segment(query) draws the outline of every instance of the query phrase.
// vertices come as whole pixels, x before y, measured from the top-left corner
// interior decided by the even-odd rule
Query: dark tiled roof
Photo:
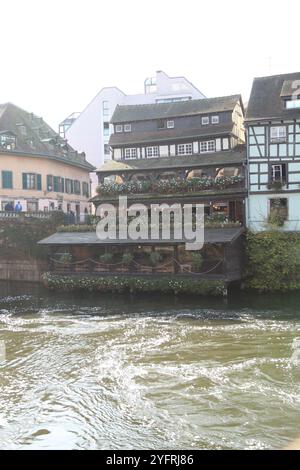
[[[185,240],[157,240],[153,241],[137,240],[101,240],[97,238],[96,232],[85,232],[79,233],[75,232],[73,233],[56,233],[38,242],[41,245],[105,245],[128,244],[132,245],[151,244],[163,244],[168,245],[174,243],[185,243]],[[221,229],[205,229],[205,243],[229,243],[237,239],[244,232],[244,228],[225,228]]]
[[[243,164],[246,160],[246,147],[242,145],[228,151],[206,153],[187,156],[179,156],[155,158],[130,160],[122,160],[122,162],[127,164],[125,168],[107,171],[99,169],[96,173],[107,173],[114,174],[140,170],[148,170],[176,168],[180,168],[187,167],[185,168],[215,165],[230,165]]]
[[[18,107],[10,103],[0,105],[0,133],[11,133],[16,136],[16,147],[12,151],[0,146],[0,154],[10,154],[46,157],[55,160],[90,171],[95,169],[91,164],[86,161],[84,154],[79,154],[47,124],[41,118]]]
[[[253,120],[278,118],[279,119],[289,119],[300,118],[300,109],[285,109],[283,100],[283,96],[290,96],[290,92],[294,84],[300,90],[300,72],[296,73],[266,77],[256,78],[254,80],[246,114],[246,121]],[[299,81],[298,85],[294,82]],[[296,90],[293,87],[293,92]]]
[[[116,108],[111,120],[112,123],[132,122],[137,121],[169,118],[183,116],[206,114],[233,110],[238,101],[242,99],[240,95],[232,95],[223,97],[199,99],[200,100],[191,100],[179,102],[156,104],[130,105],[126,106],[118,105]]]
[[[179,129],[165,130],[153,132],[121,133],[115,133],[111,135],[109,143],[111,146],[126,145],[131,145],[145,143],[149,143],[180,140],[198,137],[203,138],[207,137],[208,138],[232,133],[233,127],[233,122],[228,122],[230,123],[219,125],[209,125],[200,127],[196,129]]]

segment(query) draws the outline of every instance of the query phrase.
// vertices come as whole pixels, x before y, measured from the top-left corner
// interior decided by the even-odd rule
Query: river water
[[[258,449],[283,448],[300,433],[300,295],[266,296],[232,294],[229,299],[171,299],[166,297],[84,296],[50,294],[38,286],[0,284],[0,449]]]

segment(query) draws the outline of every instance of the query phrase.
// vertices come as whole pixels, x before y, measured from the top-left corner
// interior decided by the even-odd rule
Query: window
[[[103,134],[104,136],[108,136],[110,135],[109,128],[109,124],[108,122],[104,122],[103,125]]]
[[[159,150],[158,146],[154,146],[156,147],[147,147],[146,152],[148,158],[158,157],[159,155]]]
[[[159,129],[163,129],[165,128],[165,124],[164,120],[158,120],[157,124],[158,128]]]
[[[189,155],[193,153],[192,150],[192,144],[179,144],[177,148],[177,154],[180,155]]]
[[[89,184],[85,182],[83,182],[82,185],[82,195],[88,197],[90,196],[89,188]]]
[[[270,217],[275,218],[281,218],[283,221],[288,220],[288,200],[285,198],[277,198],[275,199],[270,199]]]
[[[213,140],[211,141],[206,141],[200,142],[200,152],[203,153],[214,152],[215,150],[215,141]]]
[[[219,116],[217,115],[213,116],[212,116],[211,120],[212,124],[218,124],[219,122]]]
[[[54,187],[53,189],[53,176],[51,175],[47,175],[47,191],[53,191]]]
[[[104,154],[106,155],[110,155],[110,146],[107,144],[105,144],[104,147]]]
[[[125,124],[124,127],[124,131],[127,132],[131,132],[131,124]]]
[[[2,171],[2,188],[5,189],[13,189],[13,173],[10,171]]]
[[[132,159],[137,158],[137,149],[135,148],[126,148],[125,151],[125,159]]]
[[[27,134],[27,130],[26,126],[22,125],[20,127],[20,131],[21,135],[26,136]]]
[[[80,181],[76,180],[74,180],[74,194],[80,195],[81,193],[81,188]]]
[[[209,123],[209,117],[202,117],[202,121],[201,119],[202,125],[208,125]]]
[[[109,116],[109,102],[107,101],[103,101],[102,104],[102,108],[103,116]]]
[[[64,178],[58,177],[53,177],[53,187],[55,192],[64,192],[65,190],[65,182]]]
[[[172,119],[171,121],[167,121],[167,128],[170,129],[174,128],[174,122]]]
[[[69,194],[72,194],[74,191],[74,185],[73,180],[67,179],[65,181],[65,192]]]
[[[8,150],[12,150],[16,148],[16,137],[14,134],[10,133],[4,133],[0,135],[0,146]]]
[[[27,204],[27,211],[30,212],[37,212],[38,210],[38,202],[34,201],[28,201]]]
[[[275,164],[277,165],[272,165],[272,169],[271,178],[273,182],[285,182],[286,180],[286,164]]]
[[[41,190],[42,188],[41,175],[39,174],[28,173],[24,173],[22,174],[23,184],[23,189],[34,190]]]
[[[294,99],[286,101],[286,109],[295,109],[300,108],[300,99]]]
[[[271,142],[285,142],[286,140],[286,127],[284,126],[278,126],[274,127],[271,127],[270,138]]]
[[[123,132],[123,126],[121,125],[116,125],[116,133],[120,133]]]

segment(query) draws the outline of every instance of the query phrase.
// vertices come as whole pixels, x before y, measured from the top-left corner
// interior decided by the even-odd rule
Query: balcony
[[[228,190],[245,189],[245,179],[241,176],[231,176],[229,177],[225,177],[213,178],[209,177],[182,179],[176,178],[165,180],[159,180],[151,181],[147,180],[141,181],[133,181],[118,183],[104,183],[99,185],[97,189],[97,194],[103,198],[109,198],[121,195],[143,195],[147,194],[148,196],[159,195],[189,194],[193,193],[212,192],[220,192]]]

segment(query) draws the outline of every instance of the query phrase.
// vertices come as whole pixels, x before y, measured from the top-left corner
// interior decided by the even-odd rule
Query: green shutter
[[[54,191],[57,192],[58,192],[58,177],[54,177]]]
[[[42,190],[42,181],[41,174],[37,174],[37,190]]]
[[[65,179],[63,178],[61,178],[62,190],[63,194],[65,191]]]
[[[23,173],[22,175],[23,185],[23,189],[28,189],[27,186],[27,173]]]
[[[71,180],[71,194],[75,193],[74,192],[74,182],[75,181]]]
[[[11,171],[2,171],[2,188],[5,189],[13,189],[13,175]]]

